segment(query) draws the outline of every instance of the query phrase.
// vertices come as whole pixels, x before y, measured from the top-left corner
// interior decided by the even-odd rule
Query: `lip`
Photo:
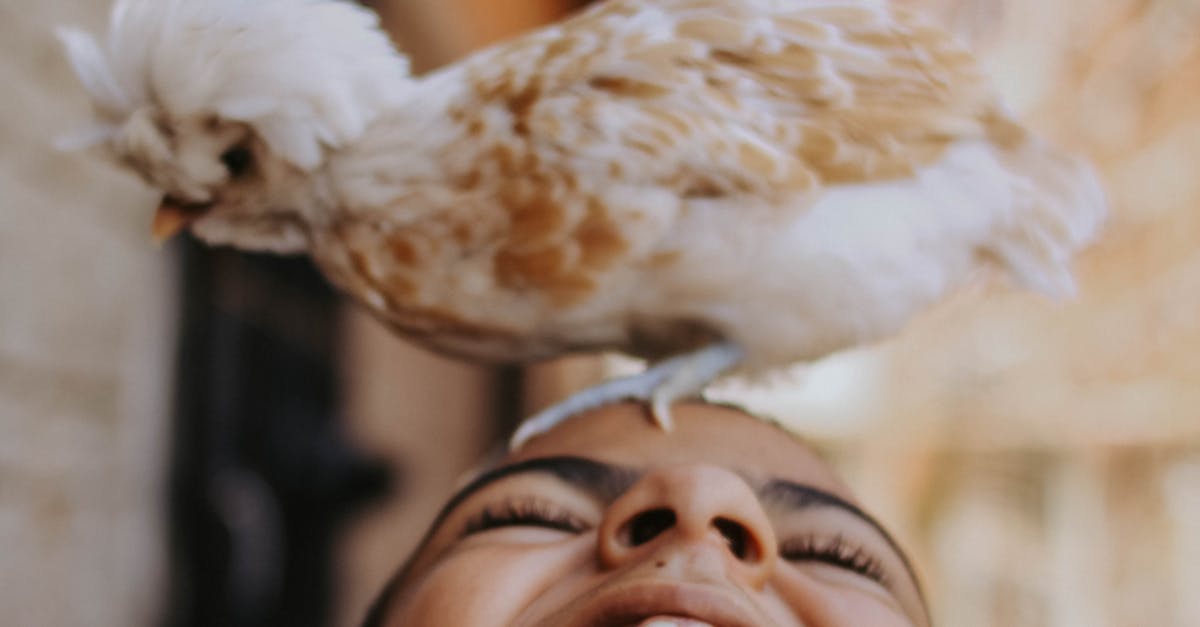
[[[571,622],[571,627],[627,627],[640,624],[647,619],[658,617],[672,617],[689,619],[718,627],[763,627],[762,621],[756,621],[747,601],[726,588],[707,584],[649,580],[624,583],[610,589],[601,591],[578,613],[579,619]]]

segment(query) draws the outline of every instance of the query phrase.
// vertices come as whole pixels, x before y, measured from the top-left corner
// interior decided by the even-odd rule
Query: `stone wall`
[[[172,258],[149,244],[146,228],[153,197],[136,182],[92,158],[57,153],[50,147],[55,135],[83,123],[90,114],[52,35],[53,24],[65,22],[98,27],[108,3],[103,0],[0,0],[0,170],[0,625],[68,627],[148,624],[156,609],[163,577],[161,503],[172,329]]]

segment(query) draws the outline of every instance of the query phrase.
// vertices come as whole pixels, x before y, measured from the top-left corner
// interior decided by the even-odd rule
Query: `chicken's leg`
[[[740,362],[745,354],[739,347],[731,343],[720,343],[674,357],[654,365],[640,374],[608,381],[581,391],[531,417],[522,423],[510,440],[510,447],[515,450],[530,438],[545,432],[570,417],[588,410],[621,400],[638,400],[649,403],[653,420],[666,431],[673,427],[669,408],[674,401],[700,392],[708,383]]]

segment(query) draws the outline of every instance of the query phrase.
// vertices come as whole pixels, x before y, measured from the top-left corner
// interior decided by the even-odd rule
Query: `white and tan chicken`
[[[727,372],[755,373],[885,337],[986,266],[1008,269],[1020,284],[1057,296],[1073,291],[1070,256],[1095,234],[1104,214],[1104,195],[1089,168],[1031,136],[1005,113],[973,57],[943,31],[882,0],[608,0],[564,22],[488,49],[433,74],[414,78],[366,8],[334,0],[118,0],[105,43],[73,29],[60,32],[70,60],[94,102],[98,124],[75,140],[78,146],[98,144],[166,195],[153,223],[160,239],[185,226],[204,241],[253,250],[308,254],[332,281],[405,335],[442,352],[477,360],[526,361],[577,351],[615,349],[657,361],[645,374],[588,389],[528,421],[514,438],[518,443],[584,407],[623,397],[645,398],[666,427],[669,403]]]

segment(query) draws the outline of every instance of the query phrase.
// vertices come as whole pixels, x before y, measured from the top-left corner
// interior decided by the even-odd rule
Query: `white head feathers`
[[[206,115],[247,123],[278,156],[307,171],[319,164],[323,146],[336,148],[356,139],[382,110],[406,97],[411,83],[407,59],[393,48],[373,12],[344,0],[118,0],[112,11],[106,46],[78,29],[62,28],[58,32],[77,75],[93,99],[99,124],[69,143],[81,147],[113,139],[138,112],[147,110],[164,122]]]

